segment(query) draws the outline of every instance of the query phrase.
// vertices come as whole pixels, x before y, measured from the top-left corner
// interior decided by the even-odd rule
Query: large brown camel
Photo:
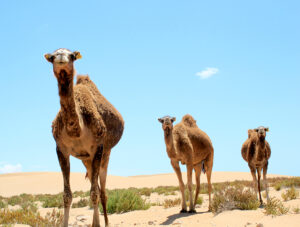
[[[90,195],[94,210],[92,227],[96,227],[100,226],[98,205],[100,196],[103,208],[105,221],[105,225],[108,226],[108,220],[106,206],[107,197],[106,199],[105,189],[108,164],[111,150],[119,141],[123,133],[124,126],[124,122],[120,114],[101,94],[94,83],[90,80],[88,76],[77,76],[77,81],[75,86],[73,86],[73,80],[75,73],[73,62],[82,57],[78,51],[73,52],[63,48],[55,51],[51,54],[45,54],[45,58],[53,64],[53,70],[58,83],[61,108],[52,124],[52,132],[57,145],[56,150],[63,176],[64,186],[64,217],[63,226],[67,227],[68,223],[70,207],[72,200],[72,194],[70,186],[70,166],[69,157],[71,155],[81,160],[86,168],[88,177],[91,183]],[[99,188],[98,177],[99,177],[101,189]]]
[[[163,128],[167,154],[171,161],[171,164],[177,176],[182,196],[182,208],[181,213],[187,212],[185,196],[184,192],[185,188],[182,178],[181,170],[179,164],[180,160],[182,164],[186,164],[187,170],[187,184],[189,192],[189,199],[190,203],[189,208],[189,213],[195,212],[195,204],[197,200],[200,189],[200,180],[201,170],[207,174],[208,189],[209,195],[209,211],[211,207],[211,192],[212,188],[211,183],[211,176],[212,172],[214,151],[211,140],[206,133],[199,129],[193,117],[187,114],[183,117],[181,122],[177,124],[173,127],[173,122],[177,119],[174,117],[167,116],[158,119],[162,124],[162,128]],[[192,175],[193,169],[195,170],[196,186],[195,198],[193,203],[192,184]]]
[[[260,183],[261,175],[261,170],[263,170],[263,179],[264,185],[266,192],[267,200],[269,203],[269,195],[267,179],[266,174],[267,176],[268,163],[271,153],[270,145],[265,139],[267,130],[268,132],[270,128],[266,128],[261,126],[255,129],[248,129],[248,139],[243,143],[241,151],[243,159],[247,162],[251,172],[253,179],[253,186],[257,196],[259,192],[259,199],[262,206],[263,203],[261,193],[261,187]],[[257,173],[257,180],[256,177],[256,171]]]

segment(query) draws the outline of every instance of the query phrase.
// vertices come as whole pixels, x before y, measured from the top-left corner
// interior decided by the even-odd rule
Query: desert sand
[[[112,227],[131,226],[153,226],[157,225],[176,226],[226,227],[256,227],[260,222],[265,227],[300,227],[300,214],[294,214],[291,212],[285,215],[274,217],[265,215],[262,208],[252,211],[244,211],[238,210],[226,211],[217,215],[207,212],[208,206],[208,195],[201,194],[204,200],[203,205],[196,205],[197,214],[179,214],[180,206],[165,209],[161,206],[153,206],[149,209],[144,211],[136,211],[120,214],[115,214],[109,215],[109,220]],[[48,193],[53,194],[61,192],[63,188],[62,181],[62,176],[60,172],[36,172],[34,173],[22,173],[4,174],[0,175],[0,195],[6,197],[23,193],[36,194],[40,193],[44,194]],[[168,174],[146,175],[125,177],[115,176],[108,176],[107,185],[107,189],[137,187],[177,186],[178,182],[175,173]],[[92,222],[92,211],[87,207],[84,208],[72,208],[70,214],[69,226],[86,226]],[[250,172],[214,172],[212,178],[213,182],[221,182],[239,180],[252,180]],[[85,178],[85,173],[71,173],[71,185],[72,191],[76,191],[81,190],[86,191],[90,189],[90,183]],[[147,199],[153,202],[162,202],[167,198],[175,198],[180,197],[179,193],[176,195],[168,196],[153,194]],[[300,198],[285,202],[283,204],[292,208],[300,207]],[[285,189],[277,191],[270,187],[270,195],[273,197],[281,198],[281,194]],[[45,214],[53,208],[40,208],[41,214]],[[268,178],[275,177],[287,177],[282,175],[268,174]],[[202,174],[201,179],[201,183],[206,183],[206,176]],[[104,226],[104,219],[101,214],[101,225]],[[15,225],[19,227],[25,225]],[[184,180],[186,183],[186,176]],[[73,202],[77,199],[76,197]]]

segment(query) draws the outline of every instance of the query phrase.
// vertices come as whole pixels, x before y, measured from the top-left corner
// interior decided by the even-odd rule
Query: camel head
[[[259,127],[254,129],[255,133],[256,131],[259,138],[260,139],[265,139],[266,135],[266,132],[270,130],[268,129],[270,128],[261,126]]]
[[[64,78],[60,78],[62,77],[69,76],[71,75],[73,80],[74,72],[75,72],[73,64],[75,60],[79,59],[82,57],[80,53],[81,52],[76,51],[72,52],[70,50],[63,48],[59,48],[61,49],[58,49],[52,53],[45,54],[44,56],[46,60],[53,64],[53,70],[55,75],[59,80],[62,79],[66,79]]]
[[[176,118],[175,117],[165,116],[166,117],[158,118],[158,120],[161,124],[162,122],[162,127],[164,131],[168,134],[170,133],[170,132],[173,128],[173,122],[177,121],[176,120]]]

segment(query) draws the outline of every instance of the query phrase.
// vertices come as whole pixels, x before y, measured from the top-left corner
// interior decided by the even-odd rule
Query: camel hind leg
[[[111,150],[105,150],[105,151],[103,154],[100,167],[100,172],[99,176],[100,184],[101,187],[100,192],[101,204],[103,208],[104,217],[105,221],[105,226],[109,226],[108,218],[107,213],[107,199],[105,187],[106,188],[107,171]]]
[[[266,191],[267,201],[268,202],[270,201],[269,194],[268,184],[266,174],[267,176],[268,163],[268,161],[265,166],[263,168],[263,178],[264,186]]]
[[[204,167],[207,177],[208,188],[209,198],[209,207],[208,209],[210,212],[211,208],[211,198],[212,188],[211,179],[213,164],[213,153],[212,153],[206,158],[208,159],[204,160]]]
[[[99,210],[99,187],[98,180],[100,165],[102,157],[103,149],[103,145],[101,145],[96,148],[97,149],[95,154],[93,158],[92,164],[91,181],[91,187],[90,196],[92,203],[94,211],[93,214],[93,218],[92,227],[100,227]]]
[[[195,176],[196,186],[195,197],[194,201],[195,205],[196,205],[200,190],[200,179],[201,173],[202,163],[201,163],[199,164],[198,164],[194,166]]]

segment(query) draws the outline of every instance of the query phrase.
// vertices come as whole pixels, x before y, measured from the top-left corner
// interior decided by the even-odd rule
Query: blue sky
[[[80,51],[83,57],[74,64],[79,74],[89,74],[103,95],[120,111],[125,121],[125,129],[122,139],[112,152],[109,167],[109,174],[122,176],[173,172],[166,153],[161,125],[156,118],[166,115],[176,116],[178,123],[184,114],[189,113],[197,120],[197,125],[210,136],[215,150],[214,171],[249,171],[248,167],[241,157],[240,149],[247,136],[247,130],[261,125],[270,127],[267,139],[271,145],[272,153],[269,166],[269,173],[283,174],[299,176],[300,168],[299,129],[300,123],[299,90],[300,30],[299,1],[176,1],[167,0],[134,1],[7,1],[1,3],[0,12],[1,73],[0,96],[1,104],[0,119],[0,173],[12,171],[60,171],[55,150],[55,144],[51,131],[51,123],[60,107],[56,80],[53,75],[51,66],[42,55],[62,47]],[[81,162],[72,158],[71,171],[80,172],[85,171]]]

